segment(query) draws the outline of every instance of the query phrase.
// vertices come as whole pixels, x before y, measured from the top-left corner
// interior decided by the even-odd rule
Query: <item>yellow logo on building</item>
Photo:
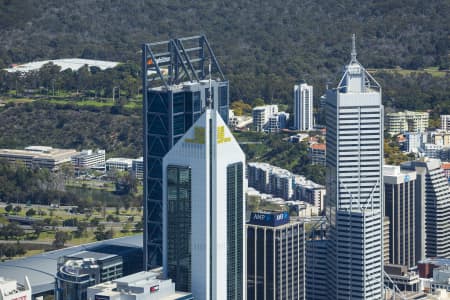
[[[185,141],[187,143],[201,144],[205,144],[205,128],[203,127],[194,127],[194,138],[186,138]],[[223,126],[218,126],[217,129],[217,143],[219,144],[229,142],[231,141],[231,137],[225,137],[225,127]]]
[[[217,143],[219,144],[232,141],[230,137],[225,137],[225,127],[223,126],[219,126],[217,129]]]
[[[194,138],[186,138],[185,141],[186,143],[205,144],[205,128],[203,127],[194,127]]]

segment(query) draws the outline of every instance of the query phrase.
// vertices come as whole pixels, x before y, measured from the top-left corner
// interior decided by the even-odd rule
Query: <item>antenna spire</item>
[[[353,32],[352,37],[352,43],[351,60],[352,62],[356,61],[357,52],[356,51],[356,36]]]
[[[208,72],[209,70],[209,87],[208,94],[207,107],[211,109],[212,107],[212,90],[211,73],[211,61],[209,61]]]

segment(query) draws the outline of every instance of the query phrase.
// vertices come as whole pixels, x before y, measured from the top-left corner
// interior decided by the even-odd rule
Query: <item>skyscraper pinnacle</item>
[[[352,37],[352,45],[351,58],[351,62],[355,62],[357,61],[356,58],[357,54],[356,49],[356,36],[353,32]]]

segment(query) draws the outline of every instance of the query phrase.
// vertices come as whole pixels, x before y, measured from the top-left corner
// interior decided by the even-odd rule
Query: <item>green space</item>
[[[432,75],[434,77],[445,77],[449,74],[449,70],[440,70],[439,67],[427,67],[427,68],[412,70],[414,69],[405,69],[398,67],[396,68],[388,68],[372,69],[368,69],[369,73],[370,73],[376,76],[377,72],[383,72],[396,73],[405,76],[411,76],[415,74],[419,74],[423,73]]]

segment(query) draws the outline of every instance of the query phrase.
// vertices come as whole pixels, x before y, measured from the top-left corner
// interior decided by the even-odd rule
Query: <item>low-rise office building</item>
[[[29,146],[22,150],[10,149],[0,149],[0,159],[4,159],[11,163],[16,164],[21,164],[29,168],[35,167],[42,168],[46,168],[50,170],[55,171],[59,169],[62,165],[71,162],[71,157],[77,153],[75,149],[59,149],[50,147],[42,146]]]
[[[133,159],[127,158],[111,158],[106,161],[106,171],[110,171],[114,170],[121,171],[131,171],[133,162]]]
[[[120,255],[114,253],[120,253],[120,249],[113,249],[120,246],[113,246],[101,250],[103,252],[83,251],[66,256],[60,257],[58,261],[55,285],[55,300],[87,300],[87,288],[100,283],[110,281],[136,272],[141,270],[141,265],[142,255],[140,249],[123,249]]]
[[[73,165],[75,170],[77,171],[84,170],[92,168],[97,168],[103,166],[104,169],[105,163],[105,150],[92,150],[88,149],[90,150],[83,150],[79,153],[71,157],[72,165]]]
[[[143,271],[138,273],[137,273],[93,286],[88,288],[87,293],[87,299],[90,300],[145,300],[187,300],[194,299],[191,293],[181,292],[175,291],[175,283],[170,279],[160,279],[160,273],[152,271]]]

